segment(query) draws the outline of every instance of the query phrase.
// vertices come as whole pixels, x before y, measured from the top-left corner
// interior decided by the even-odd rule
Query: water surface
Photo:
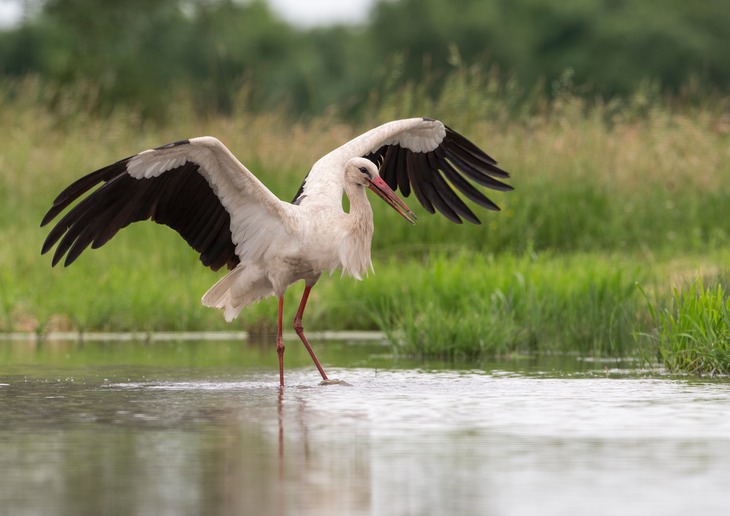
[[[331,343],[317,348],[331,375],[351,385],[319,386],[317,373],[296,350],[291,353],[286,389],[280,392],[272,347],[245,347],[218,343],[122,344],[73,344],[49,348],[0,343],[4,348],[0,379],[0,514],[370,514],[377,515],[466,514],[497,515],[566,514],[726,514],[730,503],[730,383],[676,378],[622,368],[622,364],[560,359],[487,363],[467,369],[394,360],[385,346]]]

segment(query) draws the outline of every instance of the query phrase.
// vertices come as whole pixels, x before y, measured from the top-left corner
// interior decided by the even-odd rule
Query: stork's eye
[[[369,176],[370,175],[366,167],[362,166],[358,168],[360,172]]]

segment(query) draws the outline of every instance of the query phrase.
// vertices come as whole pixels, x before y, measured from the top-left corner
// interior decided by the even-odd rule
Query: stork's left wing
[[[494,190],[507,191],[514,189],[498,179],[509,179],[509,174],[497,166],[497,162],[468,139],[437,120],[426,118],[414,118],[390,122],[368,131],[328,154],[316,163],[295,196],[295,204],[306,197],[308,188],[320,189],[323,182],[330,181],[326,171],[341,169],[349,158],[360,156],[365,157],[379,165],[381,176],[393,190],[399,189],[404,197],[409,197],[411,190],[427,211],[433,213],[437,210],[454,222],[461,223],[463,219],[476,224],[481,223],[457,192],[479,205],[491,210],[499,210],[498,206],[481,192],[474,183]]]

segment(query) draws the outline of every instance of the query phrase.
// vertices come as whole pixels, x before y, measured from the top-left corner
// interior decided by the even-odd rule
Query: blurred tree
[[[464,61],[498,64],[503,70],[514,70],[523,84],[528,86],[540,80],[548,84],[570,67],[577,84],[590,84],[594,91],[608,96],[631,93],[643,79],[657,79],[669,91],[678,91],[692,74],[725,91],[730,90],[730,63],[726,58],[730,42],[730,3],[725,0],[708,0],[695,4],[681,0],[565,0],[557,1],[533,0],[410,0],[392,1],[382,0],[376,5],[369,29],[381,59],[394,51],[405,51],[409,57],[403,73],[409,78],[420,79],[449,67],[448,44],[456,45]]]
[[[237,90],[246,82],[252,87],[253,102],[257,105],[265,104],[270,105],[280,100],[286,93],[285,86],[277,81],[277,76],[288,71],[292,66],[291,60],[299,44],[298,35],[294,29],[283,21],[276,19],[264,1],[258,1],[242,4],[228,0],[200,3],[195,8],[182,54],[188,67],[189,83],[198,101],[219,110],[230,110]]]
[[[436,97],[444,78],[457,64],[480,65],[484,70],[496,67],[515,76],[527,92],[536,84],[543,84],[550,95],[552,83],[570,69],[573,83],[605,97],[631,94],[643,80],[656,81],[665,91],[678,92],[689,80],[725,92],[730,91],[730,62],[726,57],[730,42],[730,1],[707,0],[697,3],[675,0],[378,0],[366,26],[298,29],[277,18],[264,0],[97,0],[28,0],[29,14],[21,26],[0,32],[0,76],[38,75],[57,85],[84,84],[94,90],[103,109],[122,101],[140,106],[146,114],[163,115],[180,93],[192,98],[201,109],[231,110],[243,88],[251,108],[262,109],[284,105],[296,112],[319,112],[333,105],[353,113],[384,85],[418,84],[420,89]]]

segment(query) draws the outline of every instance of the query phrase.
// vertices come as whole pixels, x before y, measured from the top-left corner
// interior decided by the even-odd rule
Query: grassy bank
[[[454,256],[429,258],[425,264],[415,267],[405,274],[397,267],[389,267],[379,281],[390,288],[380,299],[370,296],[376,304],[372,310],[378,313],[380,326],[391,329],[399,350],[407,354],[471,359],[484,355],[518,352],[575,352],[587,355],[621,356],[632,353],[631,331],[641,320],[641,300],[636,289],[637,281],[648,279],[647,272],[623,259],[597,254],[576,254],[552,256],[529,255],[519,258],[509,256],[493,257],[470,253],[460,253]]]
[[[457,226],[414,207],[421,222],[414,227],[396,219],[391,211],[375,202],[376,232],[373,251],[377,274],[360,283],[335,277],[323,279],[315,290],[305,324],[312,329],[384,329],[390,331],[399,353],[467,359],[489,354],[572,351],[587,354],[658,356],[672,368],[670,340],[680,338],[680,327],[657,316],[664,307],[681,306],[671,288],[683,286],[676,278],[693,277],[700,268],[725,273],[730,242],[730,219],[726,208],[730,193],[730,120],[725,99],[715,99],[705,107],[684,108],[639,95],[621,102],[590,104],[568,93],[549,101],[540,99],[520,113],[510,103],[509,92],[482,77],[455,73],[440,99],[428,100],[407,87],[374,104],[369,120],[344,125],[335,114],[295,122],[278,113],[251,115],[242,104],[233,118],[200,117],[184,103],[166,124],[147,124],[127,110],[99,119],[79,95],[47,91],[40,83],[30,81],[12,96],[0,91],[0,135],[5,146],[0,154],[0,331],[101,330],[227,330],[219,312],[201,307],[199,298],[220,275],[201,268],[193,251],[170,229],[143,223],[126,229],[102,249],[85,253],[70,269],[50,268],[50,257],[38,255],[47,230],[37,225],[56,194],[76,177],[143,149],[195,135],[212,134],[222,139],[279,197],[291,199],[312,161],[370,126],[398,117],[425,115],[438,117],[482,146],[513,174],[514,193],[491,195],[504,211],[480,214],[482,226]],[[275,304],[270,300],[245,310],[237,325],[258,333],[272,332]],[[294,288],[286,302],[292,317],[301,289]],[[649,301],[635,285],[654,295]]]
[[[711,284],[707,285],[707,280],[699,277],[680,288],[672,288],[672,298],[660,297],[656,304],[649,301],[649,309],[654,327],[653,333],[645,336],[655,343],[658,358],[670,371],[706,374],[730,374],[730,300],[723,278],[710,278]]]

